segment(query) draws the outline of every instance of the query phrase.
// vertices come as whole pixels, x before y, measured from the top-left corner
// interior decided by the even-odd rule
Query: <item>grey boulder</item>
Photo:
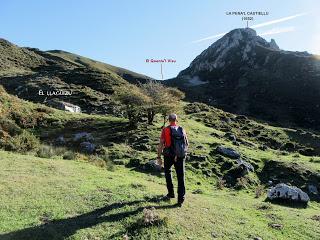
[[[144,165],[144,169],[147,170],[158,172],[160,172],[162,170],[162,166],[158,165],[157,160],[151,160]]]
[[[230,158],[237,159],[240,157],[240,154],[235,150],[234,149],[222,146],[218,146],[216,149],[217,152],[225,156]]]
[[[294,186],[290,186],[286,184],[282,183],[280,183],[268,190],[267,197],[268,199],[273,200],[281,199],[282,200],[290,200],[296,202],[306,203],[310,201],[310,199],[307,193],[303,192],[301,189]]]
[[[245,175],[246,174],[250,172],[254,172],[254,167],[250,163],[243,160],[239,158],[239,159],[236,160],[238,164],[238,167],[243,169]]]

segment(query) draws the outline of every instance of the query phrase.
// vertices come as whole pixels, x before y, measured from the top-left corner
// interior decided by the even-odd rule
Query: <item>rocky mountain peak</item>
[[[249,28],[238,28],[240,29],[235,29],[224,35],[222,38],[215,42],[199,55],[190,65],[191,74],[201,71],[212,71],[216,69],[226,68],[225,67],[236,62],[242,62],[246,64],[252,65],[253,62],[256,55],[257,48],[264,48],[270,51],[280,51],[279,47],[273,39],[269,42],[257,35],[256,30]]]

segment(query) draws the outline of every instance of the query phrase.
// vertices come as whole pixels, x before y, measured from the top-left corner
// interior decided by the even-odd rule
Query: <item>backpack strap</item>
[[[185,134],[184,130],[180,125],[179,128],[180,130],[183,135],[185,144],[187,144],[186,134]]]
[[[168,126],[170,133],[170,140],[171,138],[170,142],[171,140],[170,148],[174,147],[173,146],[173,141],[172,128],[171,126]]]

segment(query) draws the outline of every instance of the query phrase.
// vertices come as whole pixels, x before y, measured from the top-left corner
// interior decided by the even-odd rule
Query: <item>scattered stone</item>
[[[311,217],[311,219],[316,221],[320,221],[320,215],[315,215]]]
[[[139,167],[140,166],[140,162],[141,160],[137,158],[132,158],[134,159],[130,159],[127,165],[127,167]]]
[[[145,144],[149,142],[149,136],[143,136],[139,138],[136,140],[136,141],[140,143]]]
[[[151,150],[151,146],[147,144],[143,143],[139,144],[135,144],[133,147],[137,150],[142,151],[149,151]]]
[[[44,215],[39,218],[39,219],[42,223],[43,224],[47,224],[51,222],[50,217],[50,215],[48,214],[44,214]]]
[[[234,142],[238,141],[237,140],[236,136],[232,133],[231,132],[227,132],[224,136],[225,137],[231,141]]]
[[[214,232],[211,232],[212,239],[213,238],[218,238],[218,234]]]
[[[96,148],[95,144],[94,144],[90,142],[81,142],[80,145],[81,152],[82,151],[90,154],[94,152]]]
[[[206,155],[202,155],[190,154],[189,156],[189,160],[191,161],[202,162],[206,161],[208,157]]]
[[[229,148],[222,146],[218,146],[216,149],[217,152],[227,157],[237,159],[240,157],[240,154],[235,150],[231,148]]]
[[[125,161],[121,159],[114,159],[113,162],[115,165],[125,165]]]
[[[310,199],[307,193],[304,192],[300,189],[294,186],[289,186],[283,183],[280,183],[268,190],[267,197],[268,199],[273,200],[279,199],[286,200],[290,200],[292,201],[305,203],[309,202]]]
[[[272,228],[280,230],[283,229],[283,224],[275,223],[269,223],[268,226]]]
[[[210,135],[214,137],[219,138],[221,137],[218,133],[214,132],[213,131]]]
[[[260,134],[261,132],[262,131],[256,129],[252,131],[253,136],[256,136]]]
[[[248,174],[250,172],[254,172],[254,167],[249,163],[239,158],[239,159],[236,160],[238,164],[238,167],[241,168],[242,168],[243,172],[244,175]]]
[[[202,170],[202,172],[205,176],[210,177],[212,176],[212,172],[209,170],[204,170],[206,169]]]
[[[280,150],[283,150],[291,152],[295,150],[296,147],[294,143],[290,142],[288,142],[284,144],[280,147]]]
[[[260,237],[253,237],[253,240],[262,240],[262,238]]]
[[[308,156],[314,156],[315,154],[315,150],[312,148],[303,148],[305,149],[300,149],[299,152],[301,155]]]
[[[269,203],[263,203],[257,206],[258,211],[259,210],[268,210],[272,209],[272,205]]]
[[[197,189],[192,192],[194,194],[203,194],[203,191],[201,189]]]
[[[222,121],[226,122],[228,124],[232,123],[232,120],[228,117],[222,117],[221,120]]]
[[[158,172],[160,172],[162,170],[162,166],[158,165],[157,160],[151,160],[144,165],[144,169],[153,171]]]
[[[237,139],[237,140],[239,143],[239,145],[242,144],[249,147],[255,147],[257,146],[253,143],[249,141],[246,141],[242,139]]]
[[[234,141],[231,143],[236,146],[240,146],[240,142]]]
[[[260,145],[259,148],[260,150],[264,151],[268,149],[268,147],[267,146],[263,144],[264,145]]]

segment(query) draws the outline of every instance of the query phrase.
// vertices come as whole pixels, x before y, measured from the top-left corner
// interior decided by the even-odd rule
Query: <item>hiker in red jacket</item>
[[[168,200],[175,197],[173,185],[172,181],[171,168],[173,164],[177,175],[178,185],[178,206],[182,206],[185,198],[185,180],[184,176],[185,168],[185,160],[189,143],[187,137],[185,130],[181,127],[177,125],[178,120],[176,114],[170,114],[168,118],[169,122],[169,126],[162,129],[162,131],[158,148],[158,164],[162,165],[161,153],[164,155],[164,165],[165,175],[168,193],[165,197],[166,200]]]

